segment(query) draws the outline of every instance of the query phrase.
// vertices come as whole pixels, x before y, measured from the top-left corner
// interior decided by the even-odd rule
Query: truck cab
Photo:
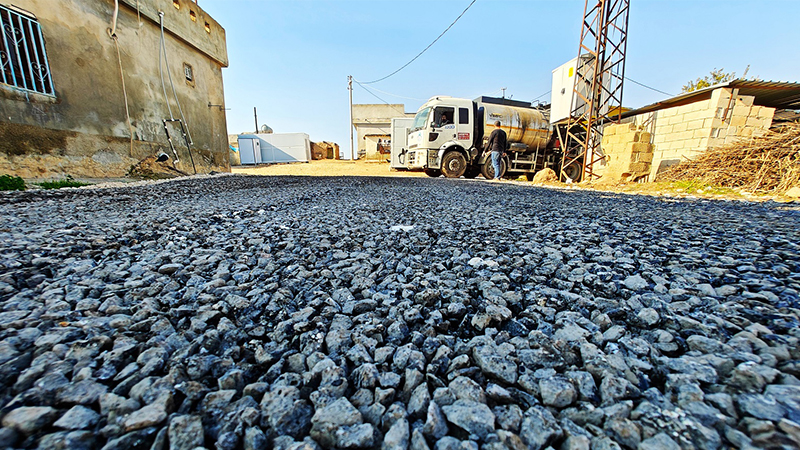
[[[475,149],[476,135],[475,117],[477,109],[471,100],[439,96],[432,98],[419,109],[409,130],[408,141],[407,168],[412,169],[423,169],[428,175],[437,176],[443,173],[448,177],[459,177],[467,174],[469,163],[477,153]]]

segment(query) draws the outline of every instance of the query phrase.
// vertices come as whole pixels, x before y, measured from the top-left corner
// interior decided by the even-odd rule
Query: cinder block
[[[747,118],[746,123],[745,125],[749,127],[764,128],[766,124],[766,120],[751,116]]]
[[[739,116],[747,116],[751,115],[751,110],[752,108],[748,106],[741,106],[737,105],[732,108],[733,113],[732,117]]]
[[[710,100],[703,100],[699,101],[694,103],[694,104],[698,110],[705,110],[710,108],[711,106]]]
[[[735,126],[740,127],[745,125],[747,120],[747,116],[735,116],[731,118],[730,123],[731,126]]]
[[[702,109],[702,110],[693,111],[693,112],[686,114],[685,120],[688,122],[690,121],[707,118],[708,117],[713,117],[713,110]]]
[[[700,128],[702,129],[697,129],[693,130],[693,138],[706,138],[709,136],[710,130],[705,128]]]
[[[711,148],[718,147],[724,143],[724,138],[709,138],[707,148]]]
[[[650,167],[650,163],[638,162],[630,164],[629,168],[630,172],[640,173],[644,173],[649,172]]]
[[[640,162],[649,163],[653,160],[653,156],[654,156],[652,152],[647,152],[645,153],[637,153],[635,159],[637,160],[634,162]]]
[[[658,112],[658,118],[666,118],[674,116],[678,114],[678,107],[672,107],[674,108],[670,108],[662,110]]]
[[[696,151],[701,148],[701,144],[702,138],[692,138],[694,139],[687,140],[687,148],[692,149],[690,150]]]
[[[691,120],[687,122],[687,129],[690,130],[695,130],[702,129],[704,124],[705,119],[694,119],[696,120]]]
[[[711,105],[719,105],[722,101],[727,102],[730,98],[732,94],[732,90],[728,88],[718,88],[713,91],[710,101]]]
[[[749,127],[744,127],[736,134],[743,137],[748,137],[752,136],[753,132],[754,129]]]
[[[774,117],[775,108],[766,107],[762,107],[762,109],[759,114],[758,117],[760,117],[766,120],[766,125],[767,127],[771,126],[771,123]]]
[[[672,132],[674,133],[678,133],[685,132],[688,128],[688,123],[687,121],[683,121],[679,123],[674,124]]]
[[[666,137],[664,134],[660,134],[656,133],[653,138],[653,144],[658,144],[662,143],[666,141]]]
[[[706,137],[700,139],[699,148],[705,150],[706,150],[709,148],[709,144],[710,138]]]
[[[652,133],[643,131],[639,134],[638,142],[645,143],[650,143],[652,140]]]
[[[679,132],[678,137],[679,139],[686,140],[692,139],[694,136],[693,137],[694,132],[692,131],[684,131],[680,133]]]
[[[631,149],[631,153],[648,153],[652,152],[651,144],[647,143],[631,143],[633,144],[629,144],[629,145]]]
[[[754,102],[754,96],[739,95],[736,100],[736,104],[739,105],[747,106],[748,107],[752,107]]]
[[[706,118],[704,119],[703,120],[703,126],[706,128],[712,128],[717,127],[721,124],[721,120],[717,118]]]

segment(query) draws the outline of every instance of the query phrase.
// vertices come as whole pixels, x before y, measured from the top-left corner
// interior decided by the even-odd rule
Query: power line
[[[548,91],[540,95],[532,100],[531,102],[538,100],[538,99],[543,97],[548,94],[551,93],[551,90],[548,90]]]
[[[471,2],[453,22],[432,42],[424,49],[407,63],[395,71],[384,77],[373,81],[367,82],[362,83],[364,84],[371,84],[379,82],[384,80],[390,77],[399,72],[413,62],[424,53],[431,47],[458,21],[477,0],[472,0]]]
[[[625,77],[625,80],[630,81],[638,85],[651,90],[661,93],[670,97],[672,97],[675,95],[660,90],[649,86],[632,79],[628,77]]]
[[[396,108],[391,104],[374,93],[369,89],[361,83],[354,79],[353,80],[353,81],[370,94],[382,102],[389,106],[394,110],[404,115],[406,114],[405,111],[401,111]]]
[[[415,98],[403,96],[395,94],[394,94],[372,87],[371,89],[384,94],[399,98],[411,100],[422,101],[427,101],[428,99]],[[354,79],[355,83],[361,84],[361,83]]]

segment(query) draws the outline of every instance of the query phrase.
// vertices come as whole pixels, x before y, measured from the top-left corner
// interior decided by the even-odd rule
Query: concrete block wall
[[[732,89],[720,88],[713,91],[710,99],[635,116],[630,122],[636,125],[645,127],[652,133],[653,155],[649,180],[654,181],[658,173],[667,167],[697,156],[710,148],[731,143],[743,138],[764,135],[771,125],[775,109],[754,105],[754,97],[738,95],[731,101]]]
[[[602,180],[609,182],[618,181],[633,181],[649,175],[653,156],[652,134],[642,127],[627,123],[618,125],[612,125],[605,128],[601,145],[606,157],[605,165],[602,175]]]

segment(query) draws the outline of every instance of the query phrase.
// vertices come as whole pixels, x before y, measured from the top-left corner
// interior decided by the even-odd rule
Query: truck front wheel
[[[442,173],[448,178],[459,178],[465,174],[467,167],[467,162],[464,155],[457,151],[450,151],[443,156],[442,161]]]
[[[487,158],[483,165],[481,167],[481,173],[485,179],[490,180],[495,177],[495,173],[491,158]],[[501,167],[501,172],[497,178],[501,178],[505,175],[507,168],[506,160],[503,158],[500,165]]]

